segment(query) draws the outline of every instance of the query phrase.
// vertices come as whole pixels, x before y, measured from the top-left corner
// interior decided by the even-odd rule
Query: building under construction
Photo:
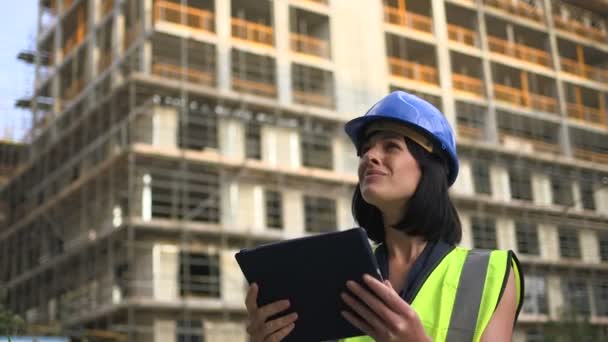
[[[394,88],[416,93],[441,109],[456,129],[461,171],[452,193],[463,223],[464,247],[514,249],[522,262],[526,283],[525,302],[515,334],[515,341],[543,341],[546,324],[576,313],[606,337],[608,333],[608,2],[604,0],[140,0],[40,0],[36,50],[19,55],[36,69],[33,96],[18,103],[31,108],[33,119],[26,156],[0,190],[0,285],[6,288],[9,308],[26,319],[31,331],[64,334],[93,341],[246,341],[244,296],[247,285],[233,257],[238,249],[267,242],[355,226],[349,209],[359,161],[341,126]]]

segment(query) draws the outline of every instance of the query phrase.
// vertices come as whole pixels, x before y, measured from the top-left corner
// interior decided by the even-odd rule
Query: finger
[[[287,326],[295,322],[298,317],[297,313],[291,313],[291,314],[278,318],[268,322],[264,326],[263,333],[264,337],[270,335]]]
[[[389,287],[387,287],[386,284],[379,281],[371,276],[366,274],[363,278],[364,282],[386,305],[390,309],[394,312],[399,313],[407,313],[412,309],[399,295],[392,287],[392,285],[387,280]]]
[[[246,297],[245,303],[248,312],[252,313],[256,311],[258,307],[257,304],[258,287],[256,283],[252,283],[249,287]]]
[[[346,311],[341,311],[342,316],[349,322],[360,330],[367,335],[372,336],[373,336],[375,332],[373,331],[372,327],[351,313],[350,313]]]
[[[353,281],[348,281],[347,286],[350,290],[378,316],[384,321],[399,321],[399,316],[388,306],[375,294],[367,290],[357,283]],[[380,283],[383,288],[387,290],[386,286]]]
[[[280,341],[288,335],[295,328],[295,324],[291,322],[291,324],[281,329],[275,333],[270,336],[267,337],[264,341],[272,342],[276,342]]]
[[[357,313],[362,320],[366,321],[369,326],[375,331],[385,331],[386,327],[384,323],[379,319],[378,315],[373,312],[360,302],[348,294],[343,292],[341,295],[342,300],[349,306],[352,308],[355,313]]]
[[[279,313],[289,308],[290,304],[289,300],[279,300],[259,308],[256,313],[257,320],[259,320],[263,325],[269,317]]]

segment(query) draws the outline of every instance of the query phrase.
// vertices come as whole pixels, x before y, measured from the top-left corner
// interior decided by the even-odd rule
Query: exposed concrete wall
[[[155,319],[154,322],[154,342],[176,342],[176,325],[175,321],[171,320],[165,320]]]
[[[461,211],[460,213],[459,211],[459,216],[461,221],[462,231],[462,237],[461,241],[460,246],[467,248],[472,248],[473,246],[473,241],[471,225],[471,218],[469,214]]]
[[[595,199],[596,209],[599,212],[603,214],[608,214],[608,187],[604,187],[597,190],[596,190],[594,198]]]
[[[509,182],[509,175],[507,171],[503,166],[499,165],[491,165],[489,171],[491,180],[492,198],[503,201],[510,201],[511,197],[510,187]]]
[[[499,249],[516,250],[517,245],[516,241],[515,226],[514,221],[504,218],[497,218],[496,222],[497,230],[497,245]]]
[[[600,256],[599,245],[597,235],[595,231],[587,229],[582,229],[579,233],[581,247],[581,252],[583,261],[591,263],[600,263]]]
[[[153,249],[153,259],[154,263],[153,267],[154,277],[153,283],[154,291],[154,297],[156,300],[167,301],[175,301],[178,296],[179,257],[178,249],[176,245],[160,244],[156,244]]]
[[[551,185],[549,177],[543,174],[537,173],[532,173],[531,180],[533,195],[532,195],[534,203],[540,205],[552,205],[552,200]]]
[[[284,216],[285,231],[286,237],[292,237],[299,236],[304,233],[305,227],[303,204],[303,199],[302,194],[299,190],[289,189],[285,188],[283,200],[285,213],[290,213]]]
[[[454,193],[465,195],[473,195],[475,190],[474,189],[472,170],[470,161],[466,159],[460,159],[460,166],[458,176],[456,180],[451,189]]]
[[[209,342],[222,342],[226,341],[243,342],[249,341],[249,339],[246,330],[245,325],[241,323],[229,322],[219,322],[206,320],[203,322],[204,326],[204,334],[205,338],[204,341]]]
[[[221,295],[222,301],[232,307],[240,305],[244,310],[246,305],[244,305],[246,293],[246,281],[234,256],[238,250],[228,249],[230,250],[224,250],[220,252]]]
[[[548,275],[547,280],[548,295],[549,313],[550,317],[556,319],[561,316],[561,312],[563,308],[564,303],[561,289],[562,279],[557,275]]]
[[[219,141],[219,147],[221,154],[227,157],[238,159],[244,159],[245,155],[245,131],[243,122],[241,120],[229,119],[224,118],[218,121]]]
[[[543,224],[539,224],[538,227],[539,241],[541,241],[540,248],[540,255],[543,259],[555,261],[559,260],[559,239],[557,231],[555,227],[551,225]]]
[[[337,199],[336,203],[337,213],[337,228],[341,230],[352,228],[357,226],[352,215],[351,209],[351,205],[352,195],[347,191],[343,191]]]
[[[155,295],[154,290],[154,281],[155,277],[154,273],[153,252],[153,248],[144,248],[138,247],[135,256],[134,269],[130,271],[133,272],[135,277],[135,281],[130,281],[130,288],[132,289],[135,296],[148,297],[152,297]]]
[[[351,0],[331,0],[329,4],[330,13],[341,13],[330,18],[330,26],[332,55],[335,68],[335,81],[337,112],[346,114],[346,119],[363,114],[366,110],[388,92],[387,82],[387,62],[377,63],[386,60],[383,27],[383,10],[381,1],[371,0],[362,0],[356,7]]]
[[[272,165],[289,168],[299,168],[301,164],[300,139],[299,135],[296,129],[285,128],[269,126],[264,126],[261,128],[262,142],[262,160]]]
[[[292,96],[291,81],[291,67],[289,59],[289,55],[290,49],[289,45],[290,40],[289,9],[288,1],[283,0],[271,1],[272,10],[274,17],[274,21],[273,26],[274,30],[277,58],[276,57],[277,70],[277,78],[278,100],[281,105],[290,105]]]

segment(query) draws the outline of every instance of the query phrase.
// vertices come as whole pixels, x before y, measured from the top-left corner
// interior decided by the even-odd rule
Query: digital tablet
[[[258,307],[278,300],[287,299],[291,302],[290,308],[277,316],[281,316],[295,311],[298,315],[294,330],[283,340],[290,342],[334,340],[364,334],[341,316],[340,310],[349,310],[340,298],[340,292],[347,291],[346,280],[355,280],[361,284],[363,274],[369,274],[378,279],[382,279],[377,263],[366,234],[362,227],[349,230],[327,233],[268,244],[249,249],[244,249],[234,255],[248,282],[259,284]]]

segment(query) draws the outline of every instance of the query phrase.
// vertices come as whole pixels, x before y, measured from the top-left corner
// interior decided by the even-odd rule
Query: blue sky
[[[16,58],[18,53],[23,50],[35,48],[37,13],[37,0],[18,0],[6,5],[0,13],[0,40],[2,44],[0,51],[0,141],[7,138],[20,139],[29,125],[30,112],[14,108],[14,104],[16,99],[32,93],[34,77],[34,67],[26,64]]]

